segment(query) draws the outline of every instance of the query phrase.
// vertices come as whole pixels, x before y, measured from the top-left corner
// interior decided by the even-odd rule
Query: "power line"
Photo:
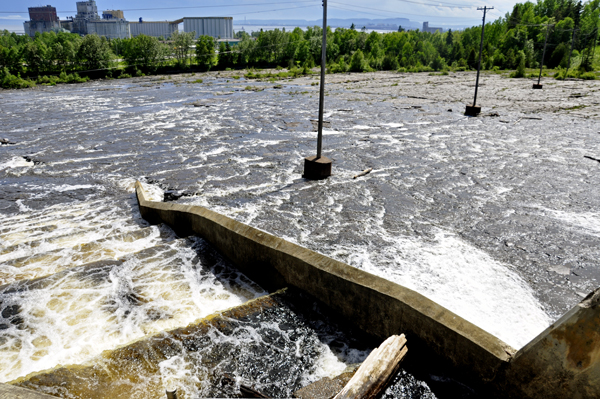
[[[407,0],[395,0],[397,1],[406,3],[410,3],[420,5],[431,6],[435,7],[448,8],[474,8],[474,6],[468,6],[449,3],[444,3],[440,2],[436,3],[430,3],[417,1]]]
[[[243,15],[261,13],[265,13],[269,12],[285,10],[296,9],[308,8],[312,7],[321,6],[320,4],[313,4],[315,5],[302,6],[298,7],[278,8],[280,9],[263,10],[259,11],[247,12],[233,14],[229,13],[229,15],[235,16],[236,15]]]
[[[150,8],[146,8],[124,9],[121,11],[140,11],[163,10],[190,9],[212,8],[233,7],[258,6],[264,5],[283,4],[311,3],[321,4],[317,1],[313,0],[297,0],[299,1],[281,2],[255,3],[241,4],[234,4],[202,6],[171,7]],[[25,13],[29,11],[0,11],[0,14],[8,14]],[[71,11],[56,11],[59,13],[77,13],[77,11],[69,10]]]
[[[383,14],[371,13],[364,11],[360,11],[368,14],[389,17],[389,13],[393,13],[399,15],[408,15],[426,17],[434,18],[455,19],[469,20],[480,19],[476,17],[443,17],[431,15],[417,14],[407,13],[403,12],[380,9],[370,7],[356,6],[351,4],[335,2],[330,2],[330,4],[337,4],[342,5],[347,7],[351,7],[363,9],[368,10],[378,11],[388,13],[384,15]],[[350,8],[346,8],[339,6],[335,6],[331,8],[333,8],[345,10],[350,11],[359,11]]]

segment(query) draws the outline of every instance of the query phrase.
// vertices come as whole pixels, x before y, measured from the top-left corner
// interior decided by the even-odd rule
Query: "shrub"
[[[5,88],[11,88],[15,89],[26,88],[35,86],[35,82],[30,80],[22,79],[19,74],[16,76],[11,74],[6,67],[1,69],[0,70],[0,87]]]
[[[438,55],[431,63],[430,65],[435,71],[439,71],[444,69],[447,68],[447,64],[444,58]]]
[[[360,50],[355,51],[350,61],[350,65],[349,70],[353,72],[364,72],[369,70],[369,67],[364,57],[364,56],[363,52],[359,49]]]
[[[596,80],[597,78],[597,77],[594,72],[586,72],[579,75],[579,78],[586,80]]]
[[[524,52],[521,49],[518,53],[517,58],[517,69],[512,73],[510,75],[511,78],[521,78],[525,77],[525,63],[526,61]]]
[[[392,54],[387,54],[383,59],[382,65],[382,69],[385,70],[396,70],[400,67],[399,66],[398,58],[396,57]]]

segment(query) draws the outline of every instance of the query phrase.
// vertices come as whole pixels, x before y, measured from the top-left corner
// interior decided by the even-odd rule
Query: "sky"
[[[245,18],[250,19],[294,19],[317,20],[322,18],[322,0],[213,0],[209,2],[201,2],[197,0],[95,0],[99,11],[111,9],[124,10],[125,18],[131,21],[136,21],[141,17],[146,21],[173,20],[185,17],[231,16],[234,20],[234,25],[242,25]],[[509,0],[492,0],[491,4],[480,0],[381,0],[377,1],[357,0],[328,0],[328,18],[341,18],[345,19],[360,18],[378,19],[387,18],[406,18],[418,22],[429,21],[431,27],[436,24],[471,26],[481,23],[482,11],[478,11],[476,7],[495,7],[487,13],[486,22],[503,16],[513,8],[514,4],[525,1]],[[48,4],[56,7],[59,17],[63,19],[76,14],[76,0],[46,0],[45,2],[28,0],[14,1],[0,0],[0,30],[23,32],[23,22],[29,19],[27,8]]]

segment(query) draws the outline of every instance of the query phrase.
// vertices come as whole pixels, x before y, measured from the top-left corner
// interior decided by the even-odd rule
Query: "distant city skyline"
[[[322,0],[275,1],[271,0],[222,0],[212,1],[209,5],[190,0],[96,0],[99,12],[106,10],[123,10],[127,20],[136,21],[140,18],[150,21],[173,20],[188,16],[233,16],[235,26],[243,25],[245,20],[303,20],[314,21],[322,18]],[[379,19],[390,18],[407,18],[415,22],[429,21],[431,25],[473,26],[481,23],[482,12],[475,8],[485,5],[495,7],[486,17],[486,21],[491,21],[505,15],[519,0],[501,0],[490,4],[479,1],[472,2],[461,0],[445,0],[441,2],[430,0],[383,0],[375,3],[362,0],[328,0],[328,18],[350,19],[357,18]],[[76,14],[76,0],[47,0],[42,4],[28,0],[20,3],[0,2],[0,30],[23,32],[23,22],[29,20],[27,8],[43,5],[50,5],[56,8],[60,18],[65,19]],[[456,5],[469,8],[448,7]]]

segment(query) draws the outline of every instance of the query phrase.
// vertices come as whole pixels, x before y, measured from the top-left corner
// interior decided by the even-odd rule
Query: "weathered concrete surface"
[[[50,399],[55,397],[37,392],[32,390],[9,385],[0,383],[0,399]]]
[[[573,399],[596,398],[600,397],[600,287],[568,312],[560,319],[519,351],[514,357],[507,372],[504,389],[507,395],[515,398],[524,397],[532,398],[559,399],[569,398]]]
[[[293,396],[294,398],[309,399],[329,399],[334,397],[348,383],[355,373],[357,369],[343,373],[333,378],[326,377],[307,386],[295,392]]]
[[[499,339],[414,291],[264,232],[202,207],[148,201],[139,181],[135,187],[142,217],[152,223],[166,223],[182,235],[196,234],[204,238],[232,260],[246,274],[264,286],[273,289],[289,285],[295,286],[320,300],[365,331],[383,339],[395,334],[404,333],[410,341],[423,345],[450,361],[456,367],[468,375],[472,375],[484,381],[492,381],[500,369],[506,366],[515,350]]]

